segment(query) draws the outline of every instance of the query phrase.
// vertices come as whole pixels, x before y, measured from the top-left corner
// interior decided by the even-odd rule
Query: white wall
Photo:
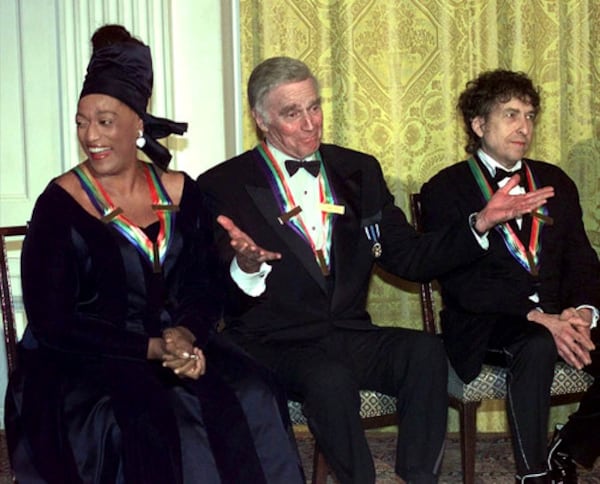
[[[185,149],[177,155],[177,166],[194,177],[215,164],[237,154],[241,149],[241,138],[238,121],[241,117],[239,75],[238,0],[221,0],[221,9],[213,8],[218,0],[172,0],[177,7],[172,10],[173,74],[174,117],[189,122],[189,130],[185,138]]]
[[[237,22],[238,0],[0,0],[0,225],[21,225],[28,220],[35,201],[50,179],[81,161],[75,130],[74,115],[78,97],[91,49],[89,39],[96,28],[105,23],[121,23],[152,48],[155,78],[150,110],[154,114],[189,123],[189,131],[184,137],[168,141],[174,150],[173,168],[185,170],[194,177],[211,166],[235,154],[241,145],[238,135],[239,103]],[[14,291],[19,300],[18,250],[10,252]],[[0,354],[0,398],[4,393],[6,382],[5,357]]]

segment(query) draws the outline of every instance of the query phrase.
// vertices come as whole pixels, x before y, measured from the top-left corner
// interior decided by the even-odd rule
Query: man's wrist
[[[589,305],[581,305],[576,308],[577,310],[578,311],[584,309],[590,310],[591,316],[590,329],[594,329],[597,325],[600,317],[600,313],[596,307]]]
[[[487,234],[488,230],[479,230],[477,226],[478,218],[478,212],[473,212],[469,217],[469,222],[470,226],[475,233],[477,235],[481,237]]]

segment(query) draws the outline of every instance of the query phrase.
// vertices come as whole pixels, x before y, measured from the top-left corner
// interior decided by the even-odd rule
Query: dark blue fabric
[[[28,320],[28,341],[36,343],[20,350],[19,369],[10,378],[6,401],[5,423],[11,463],[20,482],[34,482],[59,483],[195,483],[274,482],[299,483],[303,481],[298,455],[288,432],[290,428],[274,383],[266,372],[233,345],[221,343],[214,326],[221,313],[220,268],[212,247],[212,216],[206,208],[205,198],[187,176],[174,233],[160,276],[117,231],[90,215],[56,184],[51,184],[37,202],[23,250],[23,291]],[[165,326],[185,325],[194,333],[207,358],[207,374],[197,380],[180,379],[158,361],[146,360],[148,336],[158,334]]]

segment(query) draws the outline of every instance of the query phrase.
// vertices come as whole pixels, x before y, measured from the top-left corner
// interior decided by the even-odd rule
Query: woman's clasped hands
[[[205,373],[206,369],[206,362],[202,350],[194,346],[195,338],[193,334],[186,328],[179,326],[165,329],[162,334],[162,366],[170,369],[177,375],[182,378],[188,378],[197,379]]]

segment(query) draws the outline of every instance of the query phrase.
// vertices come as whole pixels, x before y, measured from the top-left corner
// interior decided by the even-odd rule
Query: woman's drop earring
[[[144,139],[144,134],[142,130],[139,130],[138,132],[138,136],[136,139],[135,143],[138,148],[141,149],[145,146],[146,142],[145,137]]]

